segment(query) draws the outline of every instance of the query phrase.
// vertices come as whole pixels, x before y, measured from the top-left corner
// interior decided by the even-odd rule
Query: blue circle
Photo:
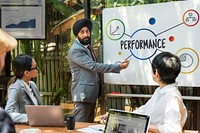
[[[132,50],[130,50],[131,55],[140,60],[146,60],[150,58],[155,55],[155,54],[157,50],[156,48],[155,50],[149,57],[143,58],[137,56],[137,54],[136,56]],[[147,31],[153,34],[155,38],[157,35],[151,30],[146,28],[142,28],[140,29],[139,29],[132,34],[131,38],[133,38],[136,33],[137,35],[137,32],[142,31]]]
[[[149,21],[150,24],[153,25],[154,25],[156,21],[155,18],[150,18]]]

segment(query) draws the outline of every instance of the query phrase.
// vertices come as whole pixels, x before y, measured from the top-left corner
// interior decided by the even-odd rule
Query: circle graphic
[[[195,71],[197,68],[199,64],[199,57],[196,51],[190,48],[183,48],[179,50],[176,53],[176,55],[180,58],[181,62],[181,73],[185,74],[189,74]]]
[[[149,24],[152,25],[154,25],[156,23],[156,19],[154,18],[150,18],[149,20]]]
[[[191,27],[196,25],[199,21],[199,14],[196,10],[190,9],[192,10],[187,10],[184,14],[182,18],[183,22],[186,26],[190,26]]]
[[[170,36],[169,39],[170,42],[173,42],[174,40],[174,36]]]
[[[109,39],[114,40],[119,40],[124,35],[125,31],[125,26],[123,22],[119,19],[113,19],[109,21],[106,26],[106,34]]]
[[[152,30],[145,28],[141,28],[143,29],[140,29],[136,31],[132,34],[132,38],[134,43],[134,48],[131,50],[130,51],[131,55],[140,60],[146,60],[150,58],[156,53],[157,49],[153,45],[153,41],[156,41],[157,40],[156,35]],[[152,44],[150,44],[151,42]]]

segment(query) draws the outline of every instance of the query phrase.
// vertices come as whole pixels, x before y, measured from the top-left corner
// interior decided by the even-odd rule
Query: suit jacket
[[[8,93],[8,98],[7,103],[5,109],[6,113],[7,111],[9,115],[10,115],[12,119],[15,123],[21,122],[23,123],[28,121],[27,115],[25,109],[25,105],[34,105],[34,104],[28,91],[28,89],[25,84],[21,79],[17,79],[15,83],[9,86]],[[30,81],[30,86],[33,91],[33,93],[38,103],[38,105],[41,105],[42,103],[38,88],[37,88],[36,84],[32,81]]]
[[[78,40],[75,40],[68,53],[68,60],[70,67],[72,75],[72,84],[71,88],[72,98],[73,101],[78,102],[94,103],[98,97],[99,91],[99,74],[97,73],[105,73],[110,72],[119,73],[120,71],[120,65],[118,64],[106,64],[95,62],[92,58],[92,56],[88,49],[83,46]]]

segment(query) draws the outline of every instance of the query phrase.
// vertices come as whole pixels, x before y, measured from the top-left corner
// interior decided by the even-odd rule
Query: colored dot
[[[169,39],[170,42],[173,42],[174,41],[174,37],[172,36],[170,36]]]
[[[121,53],[123,52],[118,52],[119,55],[123,54]]]
[[[150,18],[149,21],[150,24],[153,25],[154,25],[156,21],[155,18]]]

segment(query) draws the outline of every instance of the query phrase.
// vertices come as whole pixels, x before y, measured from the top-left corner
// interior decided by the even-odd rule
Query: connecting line
[[[156,35],[157,36],[161,34],[170,30],[179,26],[183,24],[184,23],[180,23],[180,24],[174,26],[166,30],[161,32]]]
[[[149,60],[150,64],[152,64],[151,59],[150,61],[150,57]]]
[[[158,49],[156,50],[163,52],[162,50]]]
[[[130,37],[131,39],[131,36],[125,33],[124,34]]]

